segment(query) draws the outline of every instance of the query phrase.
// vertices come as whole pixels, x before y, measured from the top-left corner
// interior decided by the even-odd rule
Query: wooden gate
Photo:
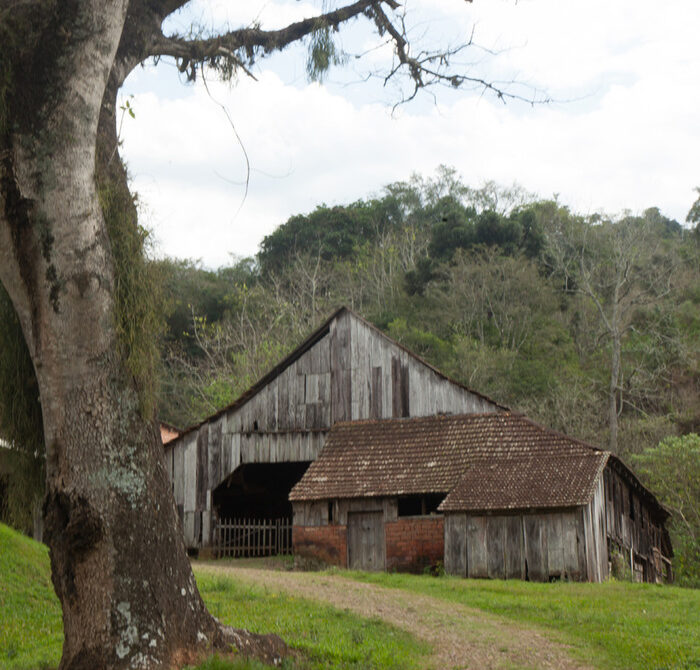
[[[286,518],[278,519],[249,519],[217,520],[213,534],[214,540],[214,554],[217,558],[228,557],[249,557],[279,555],[292,553],[292,524],[290,519]]]
[[[380,571],[385,569],[385,535],[382,511],[375,512],[348,512],[348,567],[353,570]]]

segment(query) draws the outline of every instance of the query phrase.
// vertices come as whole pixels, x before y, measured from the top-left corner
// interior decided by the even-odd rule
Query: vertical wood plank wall
[[[664,553],[662,527],[664,522],[654,515],[647,502],[640,497],[639,493],[619,471],[612,467],[606,467],[603,478],[604,482],[604,506],[607,535],[614,550],[621,554],[621,558],[632,570],[637,581],[664,581],[664,572],[669,569],[669,562]],[[663,565],[664,556],[668,565]]]
[[[507,515],[474,514],[463,512],[445,514],[445,570],[450,574],[471,577],[519,577],[537,580],[566,576],[570,579],[599,582],[608,578],[610,570],[609,545],[617,550],[638,581],[659,582],[672,577],[662,541],[661,521],[653,517],[653,508],[639,496],[629,479],[608,464],[598,480],[589,505],[561,511],[522,513]]]
[[[328,430],[336,421],[403,416],[426,416],[438,413],[467,413],[499,411],[496,405],[446,379],[349,312],[342,312],[329,325],[328,331],[248,400],[168,444],[165,448],[169,472],[188,547],[208,546],[211,541],[212,491],[243,463],[271,463],[315,460],[322,448]]]
[[[551,578],[566,578],[574,580],[588,580],[586,556],[583,550],[585,533],[583,514],[580,508],[546,512],[494,515],[462,513],[449,513],[445,515],[445,570],[449,574],[472,578],[527,579],[534,581],[547,581]]]
[[[608,562],[607,539],[605,512],[604,478],[600,477],[591,501],[583,510],[583,517],[586,541],[586,560],[588,580],[595,582],[603,581],[608,575]]]

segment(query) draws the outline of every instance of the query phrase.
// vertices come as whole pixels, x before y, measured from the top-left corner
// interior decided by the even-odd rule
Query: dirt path
[[[331,604],[337,608],[350,610],[364,617],[376,617],[405,630],[430,644],[434,650],[425,667],[435,670],[466,669],[478,670],[516,668],[559,669],[566,670],[583,669],[588,667],[572,659],[566,645],[555,641],[542,631],[517,625],[495,616],[462,605],[446,602],[432,597],[355,581],[338,576],[323,573],[289,572],[199,563],[198,570],[214,574],[224,573],[241,581],[250,582],[286,593]]]

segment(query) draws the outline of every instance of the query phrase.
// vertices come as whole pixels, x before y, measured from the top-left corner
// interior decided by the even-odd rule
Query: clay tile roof
[[[607,460],[607,453],[577,453],[513,458],[479,459],[470,464],[456,486],[439,506],[440,511],[504,510],[530,508],[568,507],[588,504],[599,475]]]
[[[491,413],[338,423],[331,429],[322,452],[290,494],[290,500],[305,500],[433,493],[450,493],[439,508],[444,511],[475,509],[505,509],[580,505],[589,502],[595,484],[608,458],[608,454],[576,440],[543,428],[519,415],[508,413]]]

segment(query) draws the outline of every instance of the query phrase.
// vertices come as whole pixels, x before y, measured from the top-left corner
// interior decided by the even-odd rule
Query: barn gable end
[[[264,514],[262,472],[251,465],[269,466],[270,479],[278,489],[268,494],[277,501],[270,509],[280,510],[282,496],[285,500],[299,467],[304,467],[316,459],[332,426],[338,421],[432,415],[442,413],[498,412],[507,408],[453,381],[345,307],[335,313],[301,345],[231,405],[186,431],[165,447],[166,462],[184,529],[186,544],[191,548],[211,545],[217,507],[225,508],[228,516],[237,509]],[[250,492],[238,497],[238,490]]]

